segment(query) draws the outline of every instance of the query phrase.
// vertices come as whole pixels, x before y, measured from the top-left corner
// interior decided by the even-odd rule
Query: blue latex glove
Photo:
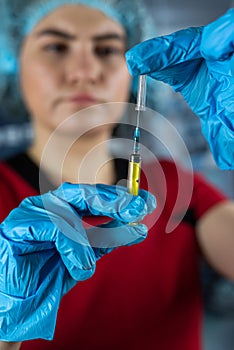
[[[234,169],[234,54],[234,9],[230,9],[226,14],[214,22],[204,27],[190,28],[176,32],[170,35],[160,37],[148,40],[134,47],[126,53],[127,63],[131,74],[135,75],[142,74],[147,74],[153,78],[164,82],[172,86],[174,90],[180,92],[188,103],[193,111],[200,117],[203,133],[209,143],[211,151],[218,166],[223,169]]]
[[[79,281],[90,278],[94,273],[97,259],[118,246],[129,245],[143,241],[147,234],[147,227],[142,224],[127,225],[126,223],[141,219],[155,208],[155,199],[150,193],[141,190],[139,196],[131,196],[124,187],[99,185],[77,185],[65,183],[56,190],[40,196],[26,198],[18,208],[14,209],[0,226],[0,339],[7,341],[20,341],[37,338],[53,339],[56,317],[61,297]],[[108,223],[85,230],[81,220],[82,216],[107,216],[114,219]]]

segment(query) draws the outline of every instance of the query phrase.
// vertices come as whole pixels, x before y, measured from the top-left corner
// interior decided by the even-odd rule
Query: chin
[[[111,137],[113,130],[113,128],[117,125],[113,124],[109,125],[99,126],[93,127],[95,128],[90,129],[83,134],[83,136],[92,137],[96,137],[96,136],[100,138],[103,136],[111,138]]]
[[[59,111],[55,114],[48,117],[45,122],[50,128],[52,132],[57,132],[57,133],[69,136],[76,136],[77,138],[81,137],[85,135],[96,135],[97,133],[106,132],[111,133],[121,117],[122,108],[120,112],[119,105],[114,104],[102,104],[79,110],[74,113],[69,113],[72,111],[67,109],[63,109]]]

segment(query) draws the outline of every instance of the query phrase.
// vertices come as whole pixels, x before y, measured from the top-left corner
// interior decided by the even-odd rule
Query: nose
[[[92,51],[92,48],[81,48],[73,53],[68,65],[68,70],[67,77],[69,82],[73,84],[85,83],[94,84],[98,82],[102,78],[103,74],[101,62],[97,59]]]

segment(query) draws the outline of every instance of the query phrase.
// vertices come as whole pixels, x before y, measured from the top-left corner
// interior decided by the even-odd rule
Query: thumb
[[[204,58],[211,60],[220,60],[225,59],[231,55],[234,51],[234,8],[227,10],[225,15],[219,18],[215,21],[204,27],[201,43],[201,53]]]

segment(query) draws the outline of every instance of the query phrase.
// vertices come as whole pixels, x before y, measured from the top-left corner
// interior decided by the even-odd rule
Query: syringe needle
[[[135,153],[139,154],[140,152],[140,131],[139,127],[136,127],[134,132],[133,141],[132,153]]]

